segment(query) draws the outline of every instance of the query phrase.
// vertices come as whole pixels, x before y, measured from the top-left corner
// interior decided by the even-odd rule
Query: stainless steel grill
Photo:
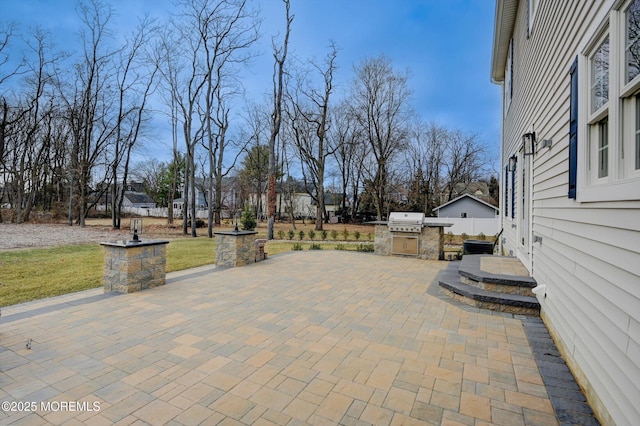
[[[424,220],[424,213],[406,212],[393,212],[389,214],[388,225],[390,231],[419,233],[421,232]]]

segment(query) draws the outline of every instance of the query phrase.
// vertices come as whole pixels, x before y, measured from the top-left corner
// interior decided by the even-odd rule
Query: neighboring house
[[[146,208],[156,208],[156,203],[150,196],[145,193],[141,192],[125,191],[123,198],[123,206],[127,207]]]
[[[640,413],[640,41],[640,0],[562,1],[516,0],[497,0],[491,72],[492,81],[502,86],[501,215],[503,223],[502,252],[519,257],[543,291],[538,295],[543,319],[602,424],[638,424]]]
[[[433,211],[438,213],[438,217],[455,218],[490,218],[492,219],[499,215],[499,209],[496,207],[469,194],[465,194],[457,198],[439,206],[433,209]]]
[[[498,208],[476,197],[469,194],[465,194],[456,198],[433,209],[434,212],[438,214],[437,218],[427,218],[427,222],[448,223],[452,225],[445,232],[450,232],[455,235],[478,235],[483,234],[486,236],[492,237],[498,234],[500,229],[501,221]]]
[[[455,199],[464,194],[469,194],[488,203],[495,203],[495,201],[491,198],[488,183],[483,181],[477,181],[479,182],[459,183],[455,184],[452,188],[447,184],[442,191],[440,198],[440,203],[442,204]]]
[[[337,193],[325,192],[324,197],[324,207],[327,214],[329,220],[334,217],[339,216],[337,212],[343,208],[344,193]],[[316,210],[317,202],[313,201],[314,210],[311,215],[314,219],[316,216]]]

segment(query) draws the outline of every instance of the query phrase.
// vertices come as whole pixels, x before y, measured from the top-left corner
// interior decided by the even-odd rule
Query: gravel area
[[[78,226],[71,227],[67,225],[47,224],[12,224],[0,223],[0,251],[12,249],[46,247],[87,243],[117,240],[125,238],[129,238],[129,232],[124,230],[114,231],[107,227],[98,227],[94,226],[82,228]]]

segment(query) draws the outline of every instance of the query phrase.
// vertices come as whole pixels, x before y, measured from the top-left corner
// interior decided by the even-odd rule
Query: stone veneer
[[[243,266],[256,262],[256,256],[255,235],[258,231],[221,231],[214,233],[216,238],[216,265],[220,267],[230,267]]]
[[[409,237],[418,236],[418,253],[417,258],[428,260],[439,260],[444,252],[444,233],[443,228],[451,225],[445,224],[429,224],[423,227],[421,233],[411,233],[390,231],[386,223],[376,223],[375,228],[374,253],[380,255],[388,256],[397,254],[392,253],[392,239],[394,235],[401,237]],[[415,257],[416,256],[400,255],[401,256]]]
[[[104,293],[112,292],[131,293],[165,284],[166,275],[165,271],[166,261],[166,247],[169,242],[162,240],[148,240],[137,242],[118,241],[101,243],[104,248]]]

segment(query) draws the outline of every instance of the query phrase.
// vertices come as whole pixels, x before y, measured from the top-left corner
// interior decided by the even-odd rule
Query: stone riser
[[[509,313],[517,315],[539,316],[540,312],[540,309],[521,307],[501,304],[476,300],[453,292],[445,288],[441,287],[440,290],[443,293],[456,300],[471,306],[483,309],[486,309],[499,312]]]
[[[460,279],[461,282],[484,290],[510,294],[514,294],[533,297],[535,296],[531,290],[531,286],[521,286],[516,283],[510,284],[500,284],[488,283],[474,280],[462,275],[461,274]]]

